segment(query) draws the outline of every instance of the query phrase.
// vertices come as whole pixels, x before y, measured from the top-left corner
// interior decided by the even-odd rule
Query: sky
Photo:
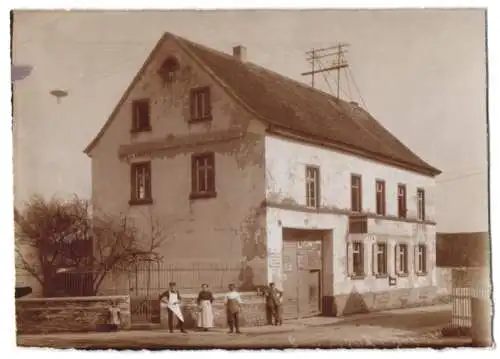
[[[442,170],[435,189],[438,232],[484,231],[488,230],[485,37],[484,12],[479,10],[269,11],[224,11],[52,12],[16,12],[14,18],[13,63],[33,65],[33,71],[29,77],[15,84],[14,99],[14,163],[15,203],[18,207],[33,193],[65,196],[72,193],[90,198],[90,161],[82,152],[105,122],[128,85],[163,32],[167,31],[213,48],[230,53],[233,45],[246,45],[248,60],[297,80],[311,83],[301,73],[310,69],[304,53],[312,48],[327,47],[342,41],[351,44],[346,57],[355,81],[344,87],[343,97],[359,102],[389,130],[423,159]],[[67,90],[68,95],[59,102],[49,92],[55,89]],[[329,90],[324,80],[317,78],[316,87]],[[329,84],[335,87],[333,76]]]

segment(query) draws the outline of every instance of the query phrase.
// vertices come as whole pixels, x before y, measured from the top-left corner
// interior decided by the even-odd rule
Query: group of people
[[[171,333],[174,329],[174,318],[178,318],[177,319],[181,333],[186,333],[184,326],[184,318],[180,307],[181,299],[182,299],[175,282],[171,282],[167,291],[163,292],[160,296],[161,307],[167,309],[168,328]],[[197,298],[197,303],[199,310],[199,314],[197,320],[197,324],[203,331],[207,331],[214,326],[214,315],[212,306],[214,297],[207,284],[203,284]],[[234,284],[229,284],[229,290],[224,299],[226,311],[227,321],[229,329],[229,333],[241,333],[239,324],[239,316],[241,311],[242,299]],[[282,325],[282,315],[281,304],[283,296],[283,292],[276,289],[274,283],[270,283],[269,287],[266,290],[259,292],[266,297],[268,324]]]

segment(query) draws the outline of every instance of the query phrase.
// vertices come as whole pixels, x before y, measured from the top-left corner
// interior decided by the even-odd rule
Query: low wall
[[[349,294],[323,297],[323,313],[327,316],[341,316],[358,313],[374,312],[392,309],[405,308],[429,305],[440,303],[449,302],[449,295],[439,295],[437,286],[429,286],[427,287],[419,287],[399,289],[393,289],[389,291],[373,292],[353,292]]]
[[[75,332],[96,331],[104,329],[108,322],[109,314],[108,310],[114,300],[120,309],[121,321],[120,329],[129,329],[131,324],[130,315],[130,300],[129,296],[96,296],[94,297],[75,297],[53,298],[25,298],[16,300],[16,318],[17,332],[20,334],[26,334],[64,332]]]
[[[258,326],[267,324],[266,310],[265,301],[263,297],[254,292],[240,293],[242,300],[242,307],[240,315],[240,326]],[[198,307],[196,303],[197,294],[181,294],[182,300],[182,310],[185,322],[186,329],[196,327],[198,312]],[[225,294],[214,294],[213,310],[214,312],[214,326],[221,328],[227,327],[227,322],[224,301]],[[162,328],[168,328],[168,323],[167,310],[162,308],[160,311],[160,320]]]

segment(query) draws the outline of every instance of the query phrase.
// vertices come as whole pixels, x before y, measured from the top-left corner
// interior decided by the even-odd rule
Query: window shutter
[[[379,274],[378,271],[378,260],[377,245],[375,242],[372,246],[372,272],[374,275]]]
[[[211,154],[208,161],[209,165],[208,174],[207,173],[208,182],[208,186],[207,191],[211,192],[215,192],[215,163],[214,154]]]
[[[136,199],[136,173],[135,175],[136,170],[135,166],[132,164],[130,167],[130,199],[132,200]]]
[[[352,242],[348,242],[347,245],[347,261],[346,259],[347,265],[347,274],[348,276],[352,276],[354,274],[353,259],[353,246]]]
[[[196,185],[197,181],[196,161],[196,157],[192,156],[191,163],[191,180],[192,190],[191,188],[192,193],[196,193],[197,191]]]
[[[398,244],[396,244],[395,249],[395,273],[397,274],[401,272],[400,270],[401,266],[401,260],[399,252],[400,252],[400,245]]]
[[[152,199],[152,174],[151,163],[148,163],[146,167],[146,177],[145,190],[145,194],[147,199]]]
[[[352,177],[351,180],[351,208],[354,212],[357,208],[356,207],[356,191],[354,187],[354,177]]]
[[[210,116],[211,112],[211,94],[210,87],[207,87],[205,91],[205,102],[204,115],[206,116]]]
[[[196,109],[195,98],[196,94],[194,90],[191,90],[190,93],[189,101],[190,113],[190,119],[196,119]]]
[[[431,271],[431,261],[429,259],[428,251],[428,247],[426,244],[424,247],[424,258],[425,268],[424,268],[427,273],[430,273]]]
[[[414,247],[414,257],[413,264],[414,272],[417,273],[418,273],[419,269],[419,258],[418,254],[419,250],[419,246],[417,243]]]

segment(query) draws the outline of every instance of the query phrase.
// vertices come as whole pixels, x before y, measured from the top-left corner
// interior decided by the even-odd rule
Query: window
[[[395,248],[395,262],[396,273],[399,275],[407,275],[408,273],[408,245],[406,244],[398,244]]]
[[[133,163],[131,166],[131,195],[130,204],[150,203],[152,201],[151,180],[151,162],[143,162],[141,163]]]
[[[417,189],[417,219],[421,221],[425,221],[425,193],[424,189]]]
[[[406,218],[407,207],[406,206],[406,186],[402,184],[398,184],[398,216],[401,218]]]
[[[193,89],[191,91],[190,103],[191,117],[191,121],[194,122],[209,120],[211,120],[211,112],[210,91],[210,87],[203,87],[199,88]]]
[[[308,207],[317,208],[319,205],[319,168],[311,166],[306,166],[306,203]]]
[[[150,117],[150,107],[148,99],[143,99],[139,100],[132,101],[132,132],[136,132],[149,131],[151,130]]]
[[[164,82],[169,83],[175,81],[175,76],[179,68],[179,64],[176,58],[174,57],[168,57],[163,63],[158,72]]]
[[[376,214],[378,215],[382,215],[382,216],[386,214],[386,207],[385,186],[385,182],[381,180],[377,180],[376,183]]]
[[[373,261],[373,271],[376,276],[387,276],[387,244],[385,243],[378,243],[374,245],[374,249],[373,254],[374,254]]]
[[[362,208],[362,201],[361,180],[361,176],[357,175],[351,175],[351,207],[352,211],[357,212],[361,212]]]
[[[358,277],[364,277],[365,274],[364,269],[364,264],[363,243],[360,241],[354,241],[348,244],[348,255],[349,269],[348,269],[350,276],[355,278]]]
[[[417,246],[416,257],[416,261],[415,259],[416,265],[416,270],[417,274],[426,274],[427,272],[427,254],[426,247],[424,244],[420,244]]]
[[[203,198],[215,197],[216,194],[215,189],[215,168],[214,153],[208,153],[204,154],[192,155],[192,189],[191,198]]]

